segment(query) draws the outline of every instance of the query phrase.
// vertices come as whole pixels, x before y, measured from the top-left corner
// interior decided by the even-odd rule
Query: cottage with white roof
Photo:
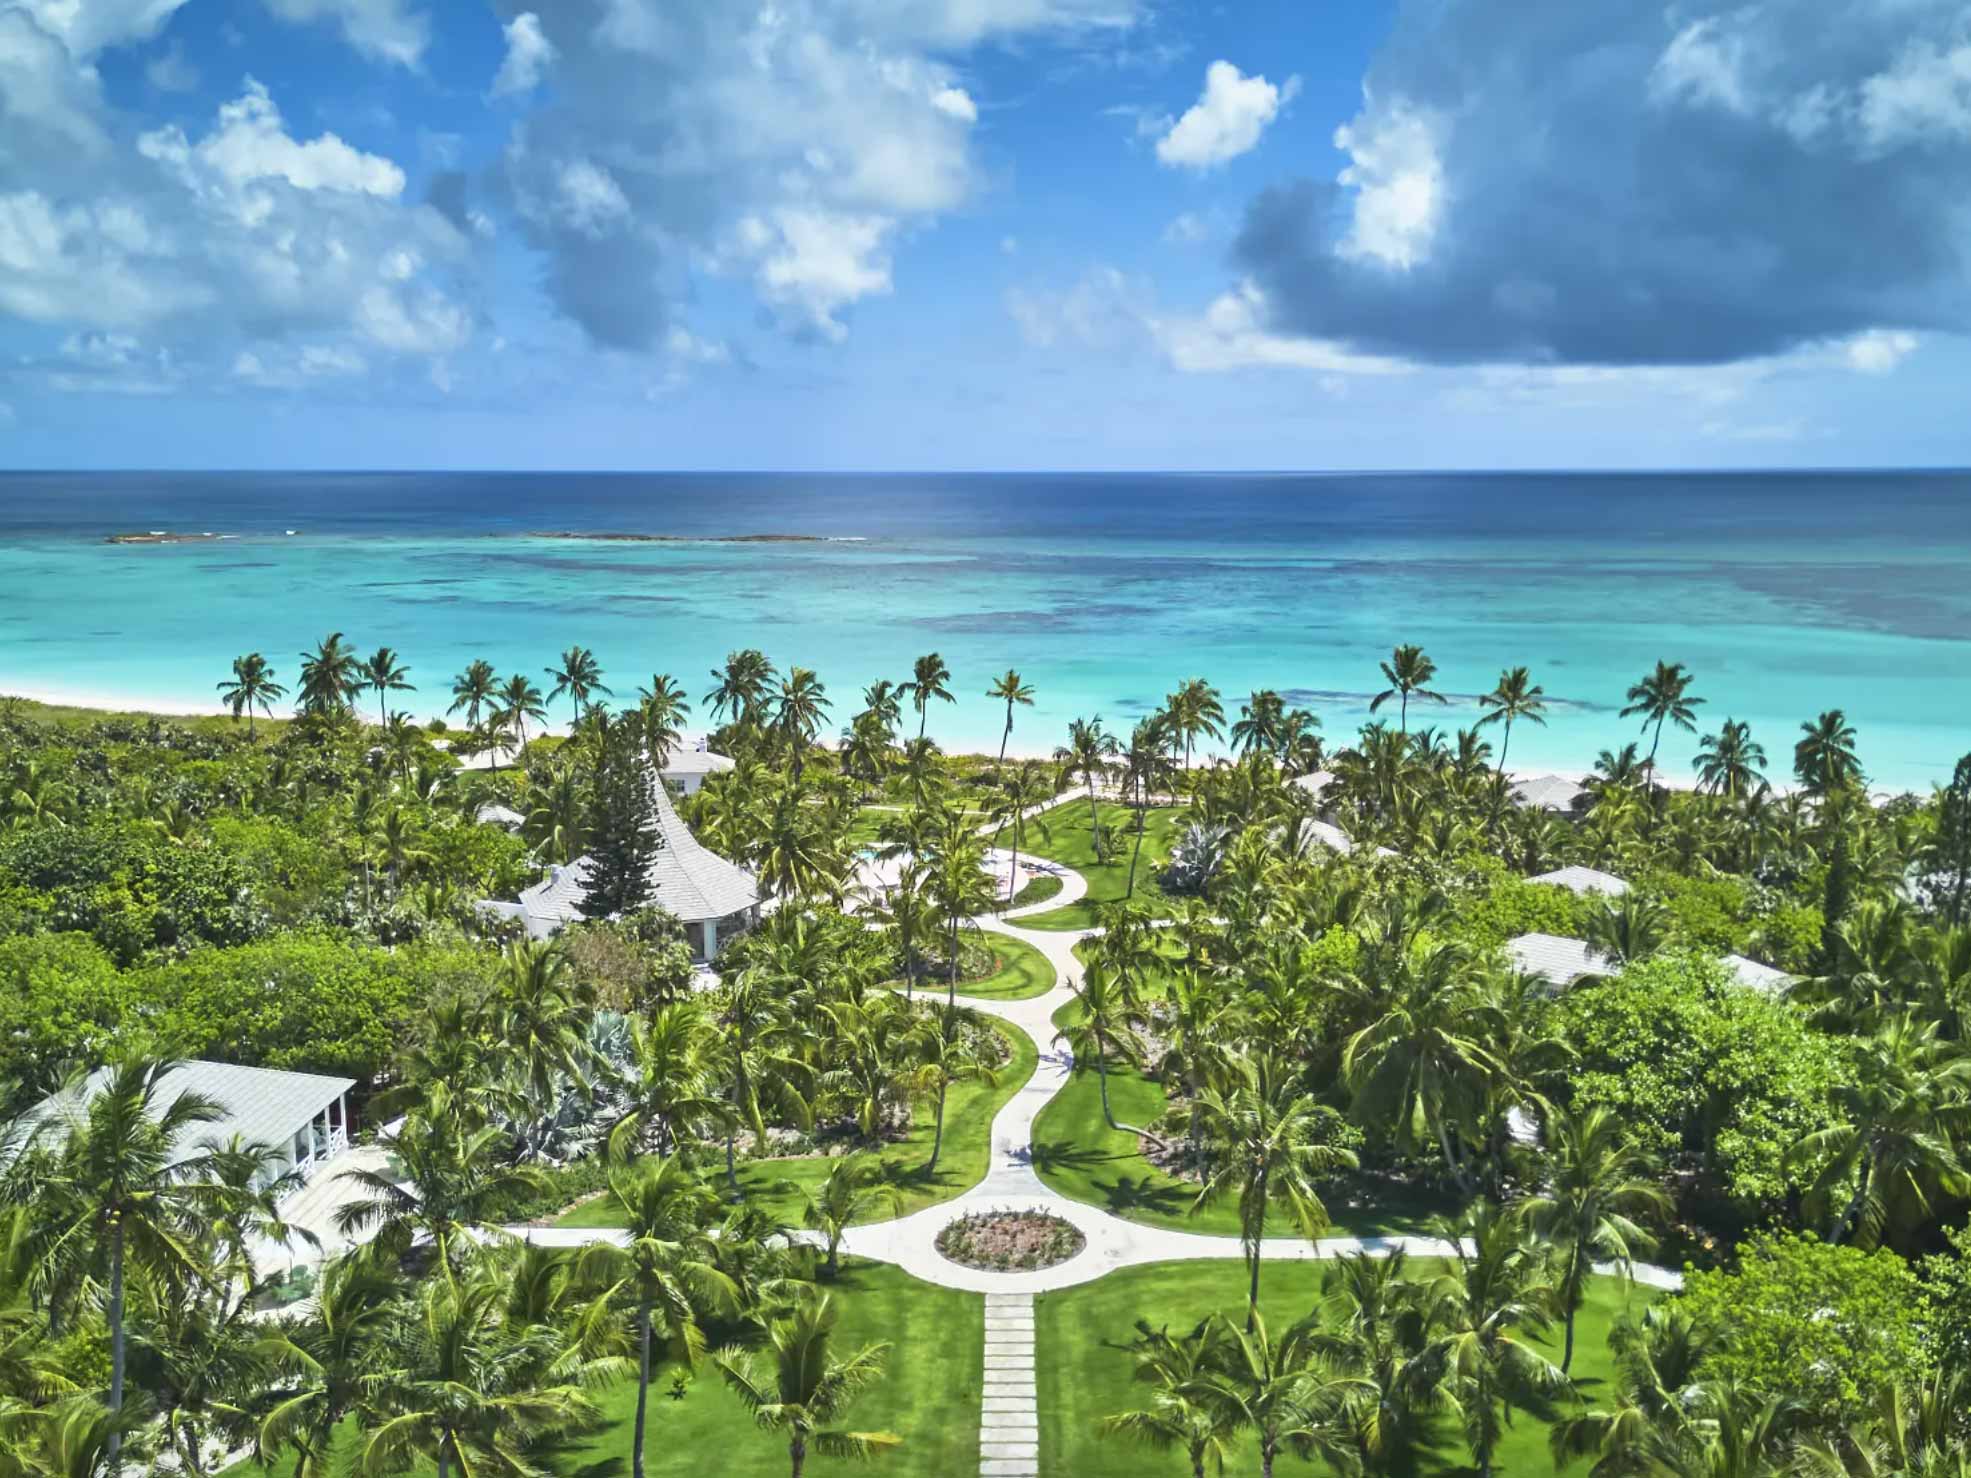
[[[1630,885],[1619,876],[1583,866],[1569,866],[1529,878],[1530,882],[1564,887],[1578,896],[1620,897],[1627,893]]]

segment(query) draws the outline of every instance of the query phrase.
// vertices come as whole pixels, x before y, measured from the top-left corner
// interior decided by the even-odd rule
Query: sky
[[[13,467],[987,469],[1884,466],[1971,464],[1971,8],[1954,0],[531,0],[0,0],[0,464]]]

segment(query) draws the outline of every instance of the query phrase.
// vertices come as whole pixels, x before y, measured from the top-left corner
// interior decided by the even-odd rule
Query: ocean
[[[1692,668],[1703,732],[1729,717],[1748,721],[1783,780],[1801,720],[1839,706],[1857,726],[1863,763],[1877,785],[1916,788],[1944,779],[1971,743],[1971,473],[1848,472],[1601,475],[980,475],[0,474],[0,693],[175,709],[209,708],[234,656],[258,649],[291,686],[302,650],[337,629],[363,649],[398,648],[419,688],[392,706],[442,713],[452,675],[475,657],[539,675],[571,643],[593,647],[619,699],[660,671],[677,675],[695,698],[728,650],[757,645],[779,665],[814,667],[845,724],[870,680],[905,678],[916,655],[938,650],[953,670],[959,702],[933,708],[929,731],[948,748],[997,749],[1004,710],[982,696],[995,674],[1017,667],[1038,696],[1015,716],[1014,753],[1049,753],[1073,717],[1098,715],[1122,734],[1182,679],[1201,674],[1223,690],[1229,716],[1249,689],[1270,686],[1318,714],[1331,743],[1351,738],[1381,684],[1377,664],[1397,642],[1420,642],[1437,662],[1446,706],[1412,705],[1411,725],[1468,726],[1502,667],[1524,664],[1548,694],[1548,725],[1514,728],[1513,769],[1586,770],[1599,750],[1640,737],[1637,721],[1618,717],[1626,688],[1660,658]],[[109,535],[154,529],[218,537],[175,544],[112,545]],[[1664,737],[1665,772],[1688,772],[1698,736]],[[555,533],[667,535],[677,543],[551,538]],[[720,542],[758,534],[798,536],[783,542]]]

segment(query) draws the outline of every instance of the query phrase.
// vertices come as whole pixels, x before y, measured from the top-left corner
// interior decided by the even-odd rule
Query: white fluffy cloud
[[[803,209],[780,209],[769,219],[750,217],[740,223],[740,243],[757,262],[756,278],[762,298],[786,311],[796,328],[809,329],[834,342],[846,338],[846,329],[836,316],[840,308],[873,294],[887,294],[892,288],[891,260],[884,246],[894,224],[885,217]]]
[[[345,40],[358,51],[373,58],[410,67],[417,67],[430,40],[430,23],[428,15],[408,9],[402,0],[263,0],[270,12],[292,23],[332,22]]]
[[[555,49],[542,30],[538,16],[532,12],[522,12],[505,25],[506,54],[490,90],[494,97],[522,96],[537,87],[555,56]]]
[[[1844,345],[1843,352],[1848,366],[1859,372],[1878,375],[1889,373],[1918,348],[1919,336],[1906,331],[1881,329],[1873,329],[1854,336]]]
[[[1410,269],[1427,256],[1444,210],[1444,181],[1437,140],[1437,120],[1399,100],[1386,108],[1368,107],[1354,122],[1337,128],[1333,141],[1352,161],[1339,173],[1339,183],[1353,191],[1351,222],[1337,249],[1343,257],[1372,260],[1394,268]]]
[[[1156,318],[1151,325],[1158,342],[1175,368],[1192,373],[1215,373],[1251,368],[1285,368],[1333,375],[1402,373],[1407,367],[1397,361],[1352,353],[1341,346],[1325,341],[1281,335],[1267,329],[1264,299],[1252,284],[1244,283],[1214,300],[1200,316]]]
[[[1276,86],[1261,75],[1246,76],[1229,61],[1219,60],[1208,65],[1202,96],[1156,141],[1156,156],[1165,166],[1207,170],[1254,149],[1264,131],[1298,92],[1299,77],[1289,77],[1284,85]]]
[[[138,152],[190,176],[194,163],[237,187],[279,177],[300,191],[331,190],[360,193],[393,199],[403,193],[405,173],[392,161],[354,149],[332,132],[303,143],[287,134],[279,111],[265,87],[249,76],[242,97],[219,108],[219,126],[193,149],[176,125],[139,136]]]

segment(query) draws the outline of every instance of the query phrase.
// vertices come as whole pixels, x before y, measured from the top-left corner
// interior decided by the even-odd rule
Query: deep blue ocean
[[[1427,646],[1451,704],[1413,713],[1412,724],[1469,725],[1502,666],[1526,664],[1551,700],[1548,726],[1515,730],[1512,768],[1586,769],[1598,750],[1637,736],[1617,714],[1625,688],[1661,657],[1695,670],[1702,731],[1729,717],[1749,720],[1782,779],[1801,720],[1838,706],[1858,725],[1865,764],[1880,784],[1916,786],[1942,778],[1971,743],[1971,473],[1824,473],[1623,475],[1086,475],[0,474],[0,692],[205,707],[235,654],[260,649],[290,681],[301,650],[331,630],[402,652],[419,687],[406,706],[439,713],[451,674],[475,656],[537,675],[570,643],[594,647],[619,696],[666,670],[697,694],[726,651],[748,645],[818,671],[845,722],[868,681],[906,676],[913,656],[938,649],[955,671],[961,702],[932,711],[931,732],[952,747],[997,747],[1003,712],[982,697],[994,674],[1016,666],[1038,690],[1037,705],[1016,715],[1014,750],[1046,753],[1072,717],[1098,714],[1123,731],[1185,676],[1205,675],[1233,699],[1262,685],[1318,711],[1331,740],[1351,736],[1379,683],[1376,662],[1402,640]],[[144,529],[216,534],[212,542],[119,547],[107,535]],[[688,542],[570,541],[536,536],[556,532],[670,535]],[[1665,737],[1665,770],[1687,770],[1697,736]],[[751,534],[806,535],[816,542],[712,543]]]

